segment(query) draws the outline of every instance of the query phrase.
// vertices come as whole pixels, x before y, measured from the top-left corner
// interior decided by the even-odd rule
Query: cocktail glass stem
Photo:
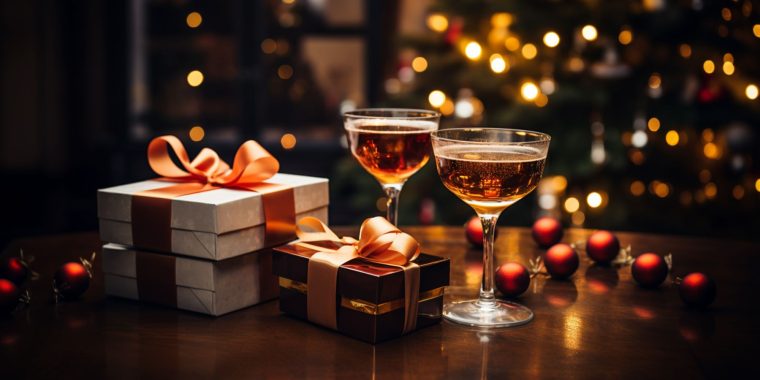
[[[483,272],[480,292],[479,295],[478,306],[484,310],[492,309],[496,307],[494,289],[494,277],[495,273],[494,268],[494,247],[495,231],[497,227],[497,221],[500,215],[498,214],[479,214],[483,230]]]
[[[400,194],[403,184],[383,184],[382,187],[386,194],[387,198],[387,217],[388,221],[394,225],[397,225],[398,211],[398,202]]]

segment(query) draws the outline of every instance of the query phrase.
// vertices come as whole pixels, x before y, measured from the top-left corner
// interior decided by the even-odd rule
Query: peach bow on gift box
[[[403,232],[382,217],[375,217],[367,219],[362,223],[358,240],[351,237],[340,238],[317,218],[307,217],[298,220],[296,234],[300,240],[295,245],[317,251],[309,260],[307,279],[307,316],[310,321],[333,329],[337,328],[337,312],[336,295],[338,270],[340,266],[354,259],[359,258],[375,263],[399,267],[404,270],[404,305],[405,315],[403,333],[412,331],[416,326],[420,271],[419,266],[413,262],[420,253],[419,243],[411,236]],[[338,248],[326,248],[318,243],[333,242]],[[306,231],[301,227],[306,227],[312,231]]]

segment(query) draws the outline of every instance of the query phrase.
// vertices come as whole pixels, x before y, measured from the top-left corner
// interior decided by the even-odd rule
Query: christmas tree
[[[524,200],[508,211],[507,223],[527,224],[539,213],[549,213],[577,226],[750,236],[760,225],[756,213],[760,189],[757,160],[756,127],[760,118],[758,94],[760,43],[759,6],[748,0],[715,2],[650,0],[638,1],[528,1],[439,0],[434,3],[426,18],[427,34],[400,37],[398,62],[386,82],[387,106],[435,108],[445,115],[440,126],[486,126],[531,129],[549,133],[553,137],[544,180],[530,200]],[[414,213],[437,204],[434,222],[462,223],[471,212],[460,202],[456,202],[438,182],[431,164],[401,194],[402,223],[426,222]],[[374,206],[368,198],[355,203]],[[366,189],[374,185],[368,177]],[[343,169],[344,178],[351,170]]]

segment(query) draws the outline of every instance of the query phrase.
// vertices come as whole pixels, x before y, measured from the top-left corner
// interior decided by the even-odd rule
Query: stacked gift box
[[[197,176],[172,176],[173,172],[157,164],[168,154],[168,149],[155,149],[157,145],[165,144],[164,140],[154,140],[149,149],[150,165],[162,178],[98,190],[97,201],[101,240],[105,242],[102,257],[106,294],[115,296],[155,303],[216,316],[276,298],[279,292],[277,278],[272,272],[272,248],[295,239],[295,223],[298,218],[312,216],[326,222],[328,217],[328,179],[276,173],[276,167],[253,183],[230,182],[209,184]],[[183,149],[174,148],[178,157],[190,167],[186,171],[192,173],[195,165],[209,173],[209,165],[187,160]],[[256,144],[256,153],[265,156],[269,154]],[[175,138],[163,137],[171,143],[179,143]],[[258,156],[248,160],[257,164]],[[224,170],[222,174],[236,171]]]

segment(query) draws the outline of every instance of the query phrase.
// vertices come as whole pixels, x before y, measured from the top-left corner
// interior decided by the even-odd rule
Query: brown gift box
[[[271,271],[272,255],[271,248],[220,261],[213,261],[148,252],[115,244],[106,244],[103,248],[102,261],[106,294],[131,299],[173,307],[215,316],[221,315],[276,298],[277,294],[277,278]]]
[[[401,336],[404,326],[404,277],[402,268],[370,262],[361,258],[357,258],[339,267],[336,297],[338,331],[349,336],[371,343],[375,343]],[[289,244],[273,249],[273,273],[279,277],[280,291],[280,311],[307,320],[307,278],[309,258],[318,251]],[[433,325],[441,321],[444,287],[448,285],[450,264],[449,259],[425,254],[421,254],[414,262],[420,266],[420,283],[417,322],[417,329]]]

